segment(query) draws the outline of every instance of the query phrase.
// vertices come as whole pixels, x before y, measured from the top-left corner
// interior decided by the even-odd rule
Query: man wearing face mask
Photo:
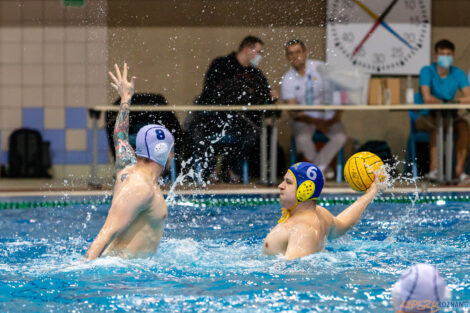
[[[268,82],[258,66],[262,59],[263,49],[263,41],[255,36],[247,36],[241,42],[237,52],[233,52],[226,56],[216,58],[210,65],[206,75],[202,94],[195,100],[196,104],[207,105],[256,105],[273,103],[278,97],[276,91],[272,91]],[[218,112],[198,112],[190,115],[185,127],[193,133],[194,153],[200,157],[205,157],[208,146],[213,146],[215,154],[224,153],[228,159],[230,179],[236,181],[241,176],[243,159],[248,158],[255,144],[262,118],[261,112],[233,112],[222,111]],[[203,174],[204,178],[213,171],[216,159],[211,156],[202,161],[208,166]],[[222,133],[226,136],[214,145],[215,138],[221,137]],[[225,138],[229,138],[231,142],[225,143]]]
[[[418,96],[417,103],[433,104],[452,103],[470,103],[470,91],[469,82],[464,72],[460,69],[452,65],[455,51],[454,43],[444,39],[439,41],[435,45],[435,54],[436,62],[422,68],[420,72],[420,88]],[[469,143],[469,129],[467,121],[461,117],[457,117],[457,112],[452,112],[455,116],[454,123],[454,128],[457,134],[455,175],[461,182],[469,179],[469,177],[464,171],[465,162]],[[420,113],[420,117],[416,120],[416,127],[418,131],[423,131],[430,132],[430,171],[427,176],[431,180],[437,179],[437,148],[436,143],[437,129],[436,120],[434,114],[428,110],[425,110]],[[459,97],[456,96],[458,89],[463,95]]]

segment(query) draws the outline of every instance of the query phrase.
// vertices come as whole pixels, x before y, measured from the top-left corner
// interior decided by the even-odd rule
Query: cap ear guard
[[[163,142],[159,142],[161,143],[156,144],[153,150],[153,159],[159,164],[163,166],[167,165],[166,164],[169,153],[169,148],[167,144]]]
[[[310,180],[305,180],[297,189],[296,196],[298,201],[301,202],[307,201],[311,198],[315,191],[315,184],[314,182]]]

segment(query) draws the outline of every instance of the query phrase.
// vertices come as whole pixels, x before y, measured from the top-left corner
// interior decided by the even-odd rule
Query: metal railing
[[[445,150],[446,158],[446,176],[444,181],[444,125],[442,112],[450,110],[463,109],[470,110],[470,104],[408,104],[386,105],[314,105],[310,106],[304,105],[276,104],[272,105],[157,105],[150,105],[146,106],[140,105],[131,106],[129,111],[160,111],[183,112],[210,111],[256,111],[260,112],[273,111],[311,111],[328,110],[351,111],[390,111],[395,112],[413,110],[436,110],[437,131],[438,163],[438,177],[440,182],[450,182],[452,177],[452,146],[453,118],[452,114],[446,114],[447,137]],[[276,184],[277,162],[277,144],[278,126],[276,117],[270,117],[271,121],[272,129],[270,141],[270,178],[268,179],[267,123],[266,119],[263,119],[261,130],[260,147],[260,184]],[[110,111],[119,111],[119,106],[104,105],[106,106],[96,106],[88,110],[93,121],[93,155],[91,167],[91,178],[89,184],[93,186],[100,186],[99,181],[97,179],[97,170],[98,122],[101,112]]]

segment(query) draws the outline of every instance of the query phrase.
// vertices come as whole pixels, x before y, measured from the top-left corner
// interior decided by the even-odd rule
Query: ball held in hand
[[[347,182],[354,190],[362,192],[368,189],[372,183],[375,179],[374,172],[382,169],[384,165],[383,161],[375,154],[367,151],[363,151],[355,154],[350,157],[346,163],[344,169],[344,177]],[[383,182],[385,178],[385,174],[380,174],[379,179]]]

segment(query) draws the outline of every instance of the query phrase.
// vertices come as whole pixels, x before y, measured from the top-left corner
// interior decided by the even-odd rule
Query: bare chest
[[[285,224],[279,224],[274,228],[273,228],[266,238],[263,244],[263,253],[270,255],[285,254],[288,245],[289,235],[289,231]]]

